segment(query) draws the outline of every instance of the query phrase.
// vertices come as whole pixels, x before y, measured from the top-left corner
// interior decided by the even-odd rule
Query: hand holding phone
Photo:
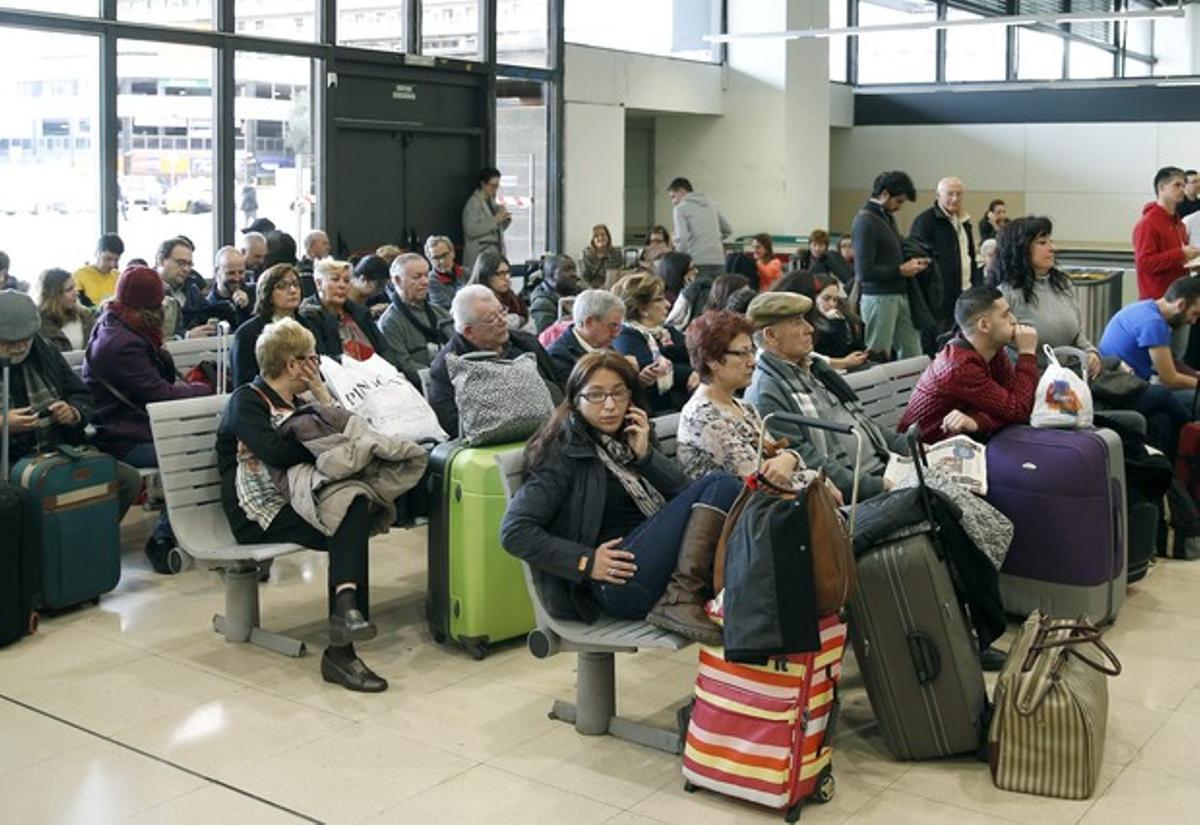
[[[649,451],[650,441],[649,437],[650,431],[649,419],[646,413],[641,409],[631,405],[627,410],[625,418],[626,423],[623,432],[627,444],[639,460],[645,457]]]

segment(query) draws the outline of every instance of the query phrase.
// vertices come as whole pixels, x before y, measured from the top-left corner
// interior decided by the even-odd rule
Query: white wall
[[[564,160],[564,235],[566,246],[561,252],[575,256],[589,243],[591,227],[597,223],[604,223],[609,227],[615,242],[620,243],[624,233],[625,125],[624,109],[617,105],[567,102],[565,106],[564,134],[566,149]]]

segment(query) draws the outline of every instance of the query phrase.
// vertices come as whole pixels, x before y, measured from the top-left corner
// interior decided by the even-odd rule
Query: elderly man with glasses
[[[463,270],[456,262],[454,246],[448,237],[439,235],[432,235],[425,241],[424,252],[431,268],[429,273],[428,298],[431,303],[449,312],[455,294],[467,282]]]
[[[420,388],[419,370],[430,366],[438,352],[450,339],[453,332],[449,310],[435,304],[429,297],[432,279],[428,263],[423,257],[415,253],[404,253],[393,260],[390,269],[393,289],[391,302],[377,323],[394,356],[395,364],[416,387]]]
[[[556,381],[554,364],[533,335],[509,329],[504,307],[488,287],[478,284],[464,287],[456,294],[451,308],[455,333],[438,354],[431,365],[427,397],[436,414],[443,429],[453,438],[459,434],[459,418],[454,387],[450,380],[446,359],[447,354],[461,355],[472,352],[489,351],[509,360],[527,352],[536,354],[539,373],[549,388],[556,404],[563,396]]]
[[[577,361],[586,353],[609,349],[616,337],[620,334],[625,314],[625,306],[620,298],[608,291],[590,288],[577,296],[573,306],[573,322],[549,349],[549,355],[553,363],[559,385],[565,385]]]

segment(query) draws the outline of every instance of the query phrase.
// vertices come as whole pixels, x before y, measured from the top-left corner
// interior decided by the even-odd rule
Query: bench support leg
[[[609,735],[644,746],[674,754],[682,753],[682,740],[680,732],[663,729],[621,718],[616,716],[616,690],[614,653],[580,652],[578,656],[577,675],[577,702],[573,704],[559,700],[555,701],[551,714],[552,718],[572,724],[579,733],[585,735]]]
[[[223,575],[225,587],[225,614],[213,616],[213,629],[224,636],[228,642],[248,643],[292,657],[302,656],[305,652],[305,645],[301,641],[267,631],[261,630],[258,591],[258,567],[252,564],[248,566],[226,569]]]

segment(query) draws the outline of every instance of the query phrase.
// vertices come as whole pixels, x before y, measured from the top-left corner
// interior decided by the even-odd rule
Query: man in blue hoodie
[[[723,240],[732,233],[732,229],[715,203],[702,193],[695,192],[689,180],[678,176],[668,185],[668,192],[674,205],[673,212],[677,251],[690,255],[701,276],[715,278],[724,273],[725,259]]]

